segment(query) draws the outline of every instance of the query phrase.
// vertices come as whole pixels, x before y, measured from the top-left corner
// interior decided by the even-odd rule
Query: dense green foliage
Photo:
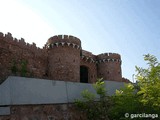
[[[146,63],[150,66],[146,69],[138,67],[136,67],[137,72],[138,72],[137,76],[136,76],[138,81],[138,85],[140,88],[140,89],[137,94],[140,96],[139,98],[141,102],[145,105],[153,107],[153,108],[160,107],[160,64],[155,56],[151,55],[147,54],[149,55],[145,55],[144,60],[148,62]]]
[[[149,64],[148,68],[136,67],[136,71],[137,71],[136,77],[137,83],[135,84],[126,84],[125,87],[120,90],[117,90],[115,96],[112,97],[113,102],[114,104],[110,111],[109,117],[112,119],[118,120],[119,119],[131,119],[130,117],[126,118],[125,115],[127,112],[129,115],[134,114],[140,114],[144,113],[149,114],[155,114],[160,115],[160,63],[158,63],[157,59],[155,56],[151,55],[147,54],[149,55],[144,55],[144,60],[147,61],[148,66]],[[141,119],[149,120],[153,118],[149,117],[151,118],[143,118],[137,117],[136,120]],[[154,119],[158,119],[160,118],[156,118]]]
[[[110,106],[110,101],[108,100],[110,100],[106,95],[106,90],[104,86],[104,81],[103,83],[102,79],[100,79],[94,84],[93,85],[93,86],[96,91],[96,95],[92,93],[87,90],[82,91],[82,95],[83,99],[81,100],[76,100],[75,103],[79,110],[80,110],[85,113],[88,120],[109,120],[108,117],[108,110]],[[97,94],[98,98],[96,96]]]

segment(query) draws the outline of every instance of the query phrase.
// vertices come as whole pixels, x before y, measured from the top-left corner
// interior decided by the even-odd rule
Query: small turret
[[[122,81],[121,66],[121,56],[119,54],[115,53],[106,53],[98,55],[97,56],[97,74],[99,78],[103,78],[105,80],[120,81]]]

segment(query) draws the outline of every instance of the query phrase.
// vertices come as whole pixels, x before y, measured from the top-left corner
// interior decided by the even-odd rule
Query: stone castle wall
[[[96,56],[94,55],[90,52],[82,50],[82,54],[80,62],[81,64],[79,65],[84,66],[86,66],[88,69],[88,73],[89,83],[93,83],[96,82],[97,78],[97,69],[96,60]]]
[[[88,120],[85,118],[85,114],[78,111],[73,104],[49,104],[45,105],[15,105],[10,107],[11,113],[10,115],[2,116],[0,116],[0,120],[83,120]]]
[[[1,80],[6,78],[7,76],[11,75],[24,76],[21,74],[25,74],[25,76],[32,77],[44,78],[46,74],[47,62],[47,51],[44,49],[37,48],[35,43],[31,44],[25,42],[23,38],[19,39],[21,40],[17,40],[17,39],[12,37],[11,33],[6,34],[0,33],[0,73],[0,78]]]
[[[88,70],[88,78],[87,82],[92,83],[96,81],[97,77],[105,80],[120,81],[126,81],[126,79],[122,79],[121,68],[121,58],[119,54],[113,53],[106,53],[98,55],[94,55],[90,52],[83,50],[82,51],[81,42],[78,38],[73,36],[63,35],[54,36],[48,39],[47,43],[45,45],[42,49],[37,47],[35,43],[31,44],[25,42],[23,38],[19,39],[13,38],[11,33],[6,34],[0,33],[0,81],[5,80],[7,76],[12,75],[31,77],[47,79],[66,80],[76,82],[80,82],[80,70],[84,65]]]

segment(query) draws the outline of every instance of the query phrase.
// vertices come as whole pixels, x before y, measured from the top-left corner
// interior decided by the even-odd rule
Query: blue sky
[[[94,54],[98,55],[97,54],[109,52],[113,52],[121,54],[122,60],[122,75],[132,81],[132,75],[135,74],[135,65],[145,67],[145,64],[143,60],[143,55],[149,53],[154,55],[160,58],[159,50],[160,42],[160,1],[158,0],[57,0],[0,0],[1,3],[0,12],[1,17],[0,22],[0,31],[4,33],[11,32],[13,36],[19,39],[22,37],[29,43],[35,42],[38,47],[42,47],[46,42],[48,38],[57,34],[67,34],[75,36],[81,39],[83,49],[90,51]]]

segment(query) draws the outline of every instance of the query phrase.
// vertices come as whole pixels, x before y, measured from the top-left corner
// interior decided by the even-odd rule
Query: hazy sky
[[[0,0],[0,32],[6,33],[8,32],[12,33],[12,36],[20,39],[21,37],[25,39],[25,41],[30,43],[35,42],[38,47],[42,47],[46,42],[48,38],[57,34],[67,34],[75,36],[81,39],[82,45],[82,49],[88,50],[97,55],[97,54],[109,52],[113,52],[121,54],[122,60],[122,71],[123,77],[129,78],[132,82],[132,75],[135,74],[135,65],[140,66],[145,66],[143,59],[143,55],[149,53],[154,55],[160,58],[160,6],[160,0]]]

